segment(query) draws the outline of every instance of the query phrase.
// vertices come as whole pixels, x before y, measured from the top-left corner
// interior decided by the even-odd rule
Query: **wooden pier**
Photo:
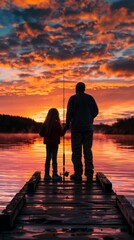
[[[92,182],[88,182],[84,181],[80,182],[75,182],[66,180],[61,182],[45,182],[40,179],[40,172],[35,172],[31,178],[7,206],[0,216],[0,240],[14,240],[23,239],[27,240],[31,239],[42,240],[54,240],[63,239],[84,240],[88,239],[93,240],[130,240],[134,239],[134,209],[124,196],[118,196],[112,189],[112,184],[103,173],[97,173]]]

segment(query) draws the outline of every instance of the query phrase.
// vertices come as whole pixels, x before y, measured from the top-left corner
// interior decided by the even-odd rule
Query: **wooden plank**
[[[34,201],[39,201],[37,200],[45,201],[49,201],[53,202],[60,201],[67,201],[69,200],[73,202],[84,201],[96,201],[96,202],[100,201],[105,202],[103,201],[115,202],[115,195],[103,194],[104,195],[100,194],[99,195],[95,194],[85,194],[82,192],[76,195],[75,192],[71,194],[67,193],[69,192],[63,192],[65,193],[50,194],[44,195],[43,193],[39,194],[29,194],[28,201],[28,202],[33,200]]]
[[[46,227],[44,224],[40,225],[34,226],[33,225],[26,227],[28,226],[19,226],[14,233],[6,232],[8,233],[1,235],[3,236],[2,240],[14,240],[18,239],[29,240],[33,239],[40,240],[49,240],[47,239],[56,240],[62,239],[81,240],[110,240],[133,240],[133,239],[129,233],[128,234],[127,229],[125,226],[124,228],[119,226],[117,227],[113,226],[109,227],[104,226],[103,224],[100,229],[96,226],[86,226],[81,227],[80,225],[76,225],[72,227],[71,225],[67,225],[66,227],[56,226],[54,224]]]
[[[55,195],[54,196],[58,194],[61,195],[66,195],[64,194],[69,195],[73,195],[74,191],[73,190],[59,189],[61,190],[55,189],[56,190],[52,189],[54,190],[49,189],[51,190],[47,189],[41,190],[38,189],[36,193],[36,195],[49,195],[47,194],[51,195]],[[97,195],[102,195],[102,190],[89,190],[91,191],[86,190],[82,192],[78,189],[74,192],[78,195],[82,195],[80,194],[89,195],[87,196],[94,195],[92,194],[99,196]],[[106,195],[111,195],[111,193],[109,193]]]
[[[34,192],[35,191],[38,184],[41,178],[41,172],[40,171],[36,171],[32,176],[30,179],[27,183],[27,191],[30,192]]]
[[[32,202],[28,203],[27,202],[26,208],[23,209],[27,209],[30,208],[30,207],[34,209],[34,208],[38,208],[37,209],[41,207],[42,209],[42,211],[46,209],[56,207],[58,209],[61,205],[64,208],[68,208],[73,210],[77,205],[78,208],[82,208],[86,207],[85,208],[98,211],[100,209],[104,209],[106,211],[110,211],[110,209],[115,210],[113,209],[117,209],[119,210],[116,205],[116,204],[111,203],[111,204],[104,203],[98,202],[99,203],[93,202],[94,203],[88,202],[90,203],[85,202],[71,203],[68,202],[68,203],[65,202],[61,204],[53,202],[53,203],[44,204],[44,201],[43,203],[39,202],[36,204],[35,204]]]
[[[134,208],[130,203],[125,197],[126,196],[120,195],[116,195],[116,202],[123,215],[127,221],[130,227],[132,233],[134,236]]]
[[[37,189],[36,194],[53,195],[57,194],[61,195],[62,193],[62,195],[66,194],[73,195],[94,195],[92,194],[96,195],[100,195],[105,194],[102,191],[102,189],[100,185],[96,186],[80,186],[76,185],[76,186],[69,187],[66,185],[67,186],[62,186],[56,185],[58,186],[53,186],[53,187],[48,185],[47,187],[47,185],[43,186],[39,184]],[[111,194],[115,195],[115,193],[113,192],[106,192],[107,195],[113,195]]]
[[[19,220],[16,222],[23,226],[28,226],[32,225],[32,224],[37,226],[38,225],[43,224],[46,226],[51,224],[55,224],[55,226],[60,224],[63,228],[64,227],[69,224],[73,226],[78,225],[83,226],[81,227],[92,225],[92,226],[95,225],[101,226],[102,225],[109,226],[113,225],[115,226],[120,225],[124,226],[126,222],[126,221],[121,218],[113,218],[109,216],[105,217],[95,218],[91,216],[89,219],[88,217],[80,218],[82,217],[77,215],[71,218],[69,217],[65,217],[49,216],[49,215],[37,217],[33,215],[33,217],[31,214],[31,218],[27,216],[27,219],[26,217],[24,218],[23,216],[23,220],[19,221]]]
[[[73,186],[80,185],[81,183],[81,187],[83,185],[91,185],[95,184],[96,186],[97,183],[95,178],[94,177],[93,181],[90,182],[83,180],[81,182],[77,182],[76,180],[76,182],[71,180],[60,181],[58,182],[54,181],[56,182],[51,181],[47,182],[43,180],[40,181],[41,185],[45,186],[46,185],[53,186],[57,185],[55,186],[60,185],[66,186],[64,185],[69,186]]]
[[[46,208],[45,212],[44,210],[36,211],[36,209],[31,211],[26,211],[21,214],[21,216],[18,216],[17,221],[23,221],[28,223],[41,221],[47,224],[51,221],[55,220],[57,225],[57,223],[59,222],[59,220],[62,225],[68,224],[72,222],[74,224],[81,223],[82,225],[86,223],[86,224],[90,223],[91,224],[104,224],[105,220],[107,224],[117,223],[119,224],[123,223],[124,225],[127,221],[123,218],[121,213],[117,211],[107,211],[107,212],[103,209],[100,210],[102,211],[96,211],[94,208],[94,212],[92,209],[80,208],[76,207],[73,209],[72,207],[70,210],[67,208],[60,208],[56,206],[51,208],[52,207]]]
[[[111,192],[112,190],[112,184],[102,172],[97,172],[96,177],[97,181],[100,183],[102,187],[105,192]]]
[[[40,188],[45,188],[46,187],[52,189],[50,188],[55,188],[55,186],[60,189],[60,188],[64,188],[69,189],[78,188],[76,187],[80,185],[77,184],[73,185],[74,184],[60,184],[62,185],[58,184],[53,185],[49,183],[48,185],[46,184],[42,184],[44,183],[40,182]],[[87,184],[81,184],[81,188],[100,188],[100,184],[96,182],[93,183],[89,185]]]
[[[29,205],[31,206],[27,206],[27,208],[23,208],[21,212],[21,216],[25,215],[25,216],[29,215],[29,216],[34,214],[36,215],[38,214],[39,216],[43,214],[50,213],[53,211],[56,214],[62,215],[65,214],[71,214],[72,211],[75,211],[74,207],[70,205],[66,206],[62,206],[56,205],[57,206],[52,205],[46,206],[45,207],[41,205]],[[85,206],[81,206],[81,210],[78,211],[81,212],[85,212],[87,211],[89,215],[100,216],[102,216],[104,214],[121,216],[121,214],[119,210],[117,210],[117,208],[105,207],[99,206],[101,207],[96,209],[96,207],[94,206],[87,207]],[[77,206],[77,209],[79,209],[79,206]]]

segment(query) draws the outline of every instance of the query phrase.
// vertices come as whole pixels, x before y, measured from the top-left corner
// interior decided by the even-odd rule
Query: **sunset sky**
[[[124,118],[132,116],[134,112],[134,0],[0,0],[0,114],[7,114],[25,117],[29,117],[37,121],[43,121],[49,108],[54,107],[58,108],[62,120],[63,106],[63,84],[65,89],[65,107],[70,96],[75,93],[75,86],[78,81],[83,81],[86,85],[86,92],[90,94],[95,98],[100,110],[100,112],[95,122],[98,123],[106,123],[110,124],[118,118]]]

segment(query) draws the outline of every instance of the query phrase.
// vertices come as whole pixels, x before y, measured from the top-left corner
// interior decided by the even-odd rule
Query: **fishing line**
[[[65,89],[64,74],[64,70],[63,73],[63,125],[64,127],[65,115]],[[63,136],[63,180],[65,180],[65,136]]]
[[[63,181],[66,179],[64,178],[69,176],[69,172],[66,171],[66,165],[65,167],[66,162],[65,159],[66,161],[65,156],[65,136],[63,136]],[[65,87],[64,74],[64,70],[63,73],[63,127],[65,123]]]

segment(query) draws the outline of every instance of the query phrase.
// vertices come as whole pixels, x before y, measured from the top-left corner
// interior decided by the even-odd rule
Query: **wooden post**
[[[97,172],[96,177],[97,181],[101,184],[102,187],[105,192],[111,192],[112,190],[112,184],[102,172]]]
[[[15,220],[17,216],[18,215],[25,204],[26,202],[26,198],[25,196],[27,192],[31,192],[35,191],[36,188],[39,181],[40,181],[41,175],[40,177],[41,172],[36,171],[32,176],[30,179],[22,188],[13,198],[10,202],[2,212],[0,215],[0,229],[4,230],[5,229],[9,229],[13,228]]]
[[[37,171],[32,175],[32,176],[28,182],[27,183],[27,191],[30,192],[34,192],[41,178],[40,174],[41,176],[41,172]]]
[[[125,197],[126,196],[120,195],[116,195],[116,202],[120,210],[127,221],[130,227],[132,233],[134,236],[134,208],[130,203]]]
[[[9,229],[13,228],[14,224],[14,222],[17,216],[26,202],[25,194],[24,192],[20,192],[18,193],[17,193],[11,201],[2,212],[2,214],[0,214],[0,229]]]

